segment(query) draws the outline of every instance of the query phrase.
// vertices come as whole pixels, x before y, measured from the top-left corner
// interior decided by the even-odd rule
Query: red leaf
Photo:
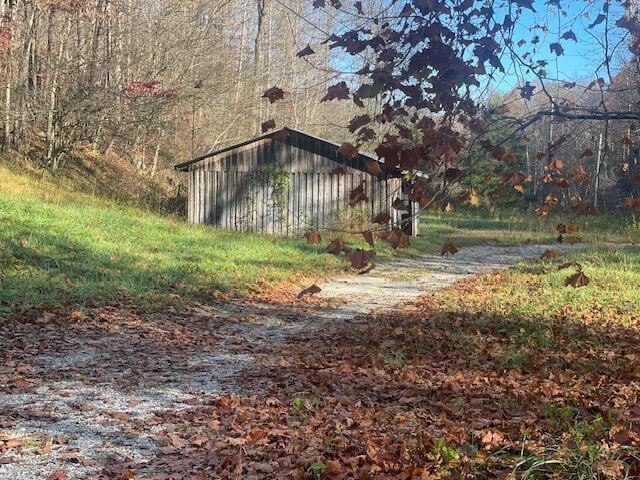
[[[527,100],[531,99],[536,86],[530,85],[532,84],[528,81],[527,81],[524,86],[519,88],[521,97]]]
[[[328,246],[326,250],[328,254],[329,253],[335,255],[339,255],[347,248],[345,244],[342,240],[338,239],[334,239]]]
[[[353,207],[359,203],[363,202],[367,202],[369,199],[364,189],[364,182],[360,184],[360,185],[350,192],[349,203],[350,206]]]
[[[399,198],[396,198],[391,206],[395,209],[399,211],[408,211],[408,207],[405,203],[404,201]]]
[[[462,173],[463,172],[459,169],[455,168],[448,168],[445,172],[445,179],[450,183],[454,182],[459,179]]]
[[[361,249],[357,249],[350,252],[347,256],[351,262],[353,268],[358,269],[362,269],[366,267],[372,259],[376,256],[376,252],[370,250],[366,251]]]
[[[597,18],[586,28],[591,29],[605,21],[606,17],[604,14],[599,14]]]

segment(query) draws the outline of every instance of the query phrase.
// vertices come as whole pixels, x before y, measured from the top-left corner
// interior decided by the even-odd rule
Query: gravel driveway
[[[539,257],[548,248],[564,251],[581,248],[577,246],[524,245],[509,247],[480,246],[464,249],[451,258],[435,257],[400,259],[379,265],[369,274],[335,279],[321,286],[321,297],[343,300],[338,307],[318,308],[299,306],[223,303],[168,311],[150,318],[131,305],[91,308],[83,312],[72,311],[64,319],[48,313],[30,323],[0,323],[0,345],[3,357],[0,366],[0,478],[14,480],[92,478],[123,478],[121,473],[113,474],[109,467],[131,461],[143,462],[172,441],[172,425],[163,422],[159,415],[163,412],[187,409],[224,393],[237,391],[237,380],[254,362],[253,352],[263,344],[275,342],[301,329],[314,328],[326,321],[342,321],[377,308],[388,308],[416,298],[427,291],[445,287],[462,278],[508,267],[523,259]]]

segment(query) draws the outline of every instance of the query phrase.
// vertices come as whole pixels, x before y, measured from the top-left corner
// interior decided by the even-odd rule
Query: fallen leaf
[[[308,295],[313,295],[321,292],[321,288],[314,284],[309,287],[301,291],[296,297],[300,299]]]

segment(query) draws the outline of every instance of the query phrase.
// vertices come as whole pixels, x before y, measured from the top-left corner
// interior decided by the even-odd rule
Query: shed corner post
[[[412,236],[417,238],[420,234],[420,215],[421,211],[419,202],[411,202],[412,206],[411,210],[413,215],[412,220]]]

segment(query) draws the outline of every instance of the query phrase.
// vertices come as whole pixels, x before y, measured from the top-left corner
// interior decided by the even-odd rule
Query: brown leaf
[[[365,189],[364,191],[365,184],[363,181],[360,185],[350,192],[349,201],[349,206],[353,207],[362,202],[368,202],[369,198],[366,194]]]
[[[276,128],[276,124],[274,119],[271,119],[261,124],[261,129],[263,133],[268,131],[269,130]]]
[[[313,295],[321,292],[321,288],[314,284],[309,287],[301,291],[296,297],[300,299],[308,295]]]
[[[566,240],[570,245],[574,245],[580,243],[581,241],[581,239],[579,237],[575,236],[570,236],[566,238]]]
[[[264,92],[262,98],[267,98],[272,104],[279,100],[284,98],[284,90],[276,86],[274,86]]]
[[[67,474],[61,470],[56,470],[47,477],[47,480],[67,480],[68,478]]]
[[[305,237],[307,244],[309,244],[313,245],[321,243],[321,236],[319,232],[317,231],[310,231],[306,233]]]
[[[362,269],[366,267],[372,259],[376,256],[376,252],[370,250],[366,251],[361,249],[357,249],[350,252],[347,256],[351,262],[353,268],[358,269]]]
[[[339,255],[343,252],[345,248],[345,244],[342,240],[338,239],[334,239],[328,246],[326,250],[328,254],[329,253],[335,255]]]
[[[447,241],[442,247],[440,252],[441,256],[445,256],[454,255],[459,251],[457,247],[451,242],[453,241]]]
[[[577,273],[567,278],[564,282],[565,286],[570,286],[574,288],[577,288],[585,286],[589,284],[590,280],[580,269]]]
[[[366,160],[365,163],[368,172],[372,175],[377,176],[381,174],[382,170],[380,162],[373,160],[372,161]]]
[[[408,211],[408,207],[402,199],[398,198],[396,198],[391,206],[395,209],[399,211]]]
[[[448,168],[445,172],[444,176],[447,181],[451,183],[457,181],[460,177],[462,173],[463,172],[459,169],[455,168]]]
[[[374,239],[373,235],[371,231],[366,231],[362,233],[362,234],[365,240],[370,246],[374,247]]]
[[[558,266],[558,270],[561,270],[569,268],[574,268],[579,271],[582,271],[582,266],[577,262],[573,261],[571,262],[565,263]]]
[[[312,55],[316,52],[310,47],[309,43],[305,48],[296,53],[296,56],[300,58],[301,58]]]
[[[344,99],[348,99],[350,92],[346,82],[342,81],[329,87],[328,87],[326,95],[319,101],[321,102],[330,101],[334,99],[342,100]]]
[[[326,462],[326,468],[324,472],[325,475],[332,479],[339,477],[342,473],[343,469],[339,461],[335,460]]]
[[[391,215],[387,212],[380,212],[372,219],[372,223],[377,224],[387,224],[391,219]]]
[[[348,158],[355,158],[359,153],[357,148],[351,144],[347,142],[346,142],[341,145],[341,146],[338,151],[338,153]]]
[[[555,228],[556,230],[559,234],[563,234],[567,233],[567,226],[564,224],[560,223],[558,224],[557,224]]]
[[[539,257],[542,259],[551,259],[556,258],[560,256],[560,252],[557,250],[552,249],[548,249]]]
[[[339,175],[343,175],[347,173],[346,167],[342,165],[339,165],[330,172],[330,174]]]

